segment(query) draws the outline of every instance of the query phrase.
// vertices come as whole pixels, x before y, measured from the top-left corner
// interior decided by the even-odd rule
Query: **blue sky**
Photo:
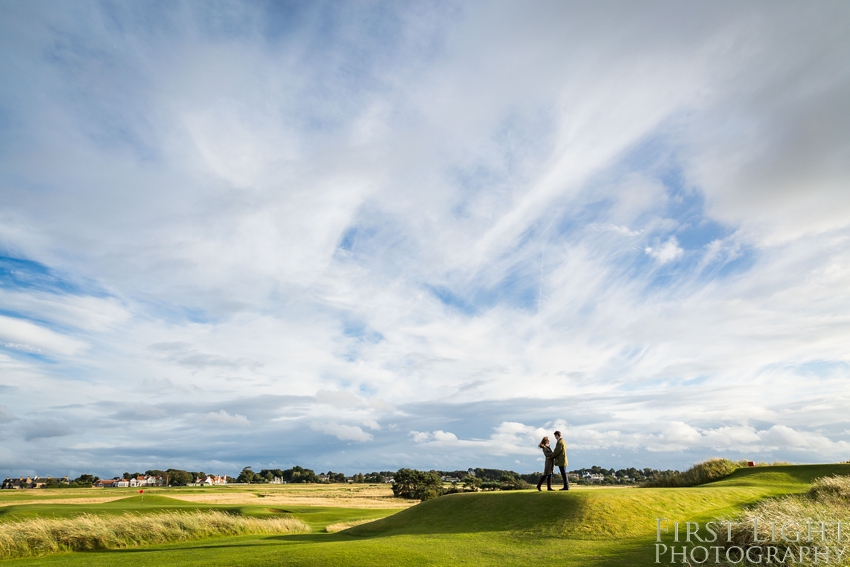
[[[539,471],[538,438],[560,428],[568,439],[571,466],[682,468],[709,456],[806,462],[847,460],[850,447],[848,372],[850,333],[850,11],[844,3],[687,3],[221,2],[1,2],[0,14],[0,474],[109,474],[173,466],[232,475],[246,465],[359,471],[482,466]]]

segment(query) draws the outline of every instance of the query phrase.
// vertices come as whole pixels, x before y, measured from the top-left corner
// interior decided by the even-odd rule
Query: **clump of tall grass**
[[[216,537],[249,534],[305,533],[310,531],[309,525],[300,520],[292,517],[263,519],[233,515],[218,511],[196,511],[192,512],[168,512],[139,515],[130,513],[107,517],[85,514],[71,518],[37,518],[0,524],[0,559],[36,556],[69,551],[85,551],[114,549]]]
[[[344,530],[357,526],[375,521],[375,519],[359,519],[361,520],[356,520],[345,522],[330,524],[325,527],[325,533],[337,533]]]
[[[850,549],[840,557],[833,552],[827,558],[822,554],[816,558],[812,556],[811,549],[816,546],[820,548],[842,548],[847,545],[847,510],[850,503],[850,476],[832,476],[816,480],[807,494],[786,496],[779,498],[764,500],[756,504],[740,517],[732,520],[731,541],[722,543],[728,548],[735,546],[742,548],[776,546],[780,550],[773,563],[777,565],[793,565],[797,567],[816,565],[823,567],[846,565]],[[799,533],[799,541],[788,541],[782,537],[782,526],[788,539],[794,540]],[[754,540],[756,524],[758,529],[758,541]],[[836,528],[841,521],[843,534]],[[809,552],[803,552],[800,548],[808,548]]]
[[[748,466],[746,461],[734,461],[724,458],[714,458],[703,462],[696,464],[686,471],[653,478],[642,485],[646,487],[685,487],[694,486],[722,479],[731,474],[737,469]]]

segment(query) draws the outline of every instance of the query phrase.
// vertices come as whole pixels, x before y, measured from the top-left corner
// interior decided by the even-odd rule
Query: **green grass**
[[[664,517],[672,521],[703,521],[740,512],[744,506],[777,495],[807,492],[813,479],[834,474],[850,475],[850,465],[794,465],[739,469],[720,481],[689,488],[605,488],[559,492],[520,491],[448,495],[402,511],[304,507],[265,508],[257,506],[203,506],[158,496],[150,501],[151,508],[170,509],[174,507],[230,509],[246,515],[290,514],[309,523],[313,534],[276,536],[242,536],[104,552],[75,553],[3,562],[3,567],[24,565],[125,566],[184,565],[299,566],[351,565],[362,566],[546,565],[600,567],[651,565],[654,560],[652,545],[655,534],[655,518]],[[50,513],[63,506],[71,514],[74,504],[47,505],[41,510],[33,503],[5,513],[3,517],[13,518]],[[329,524],[381,516],[385,518],[335,534],[320,533]],[[122,512],[136,505],[134,499],[106,504],[85,506],[95,513]]]

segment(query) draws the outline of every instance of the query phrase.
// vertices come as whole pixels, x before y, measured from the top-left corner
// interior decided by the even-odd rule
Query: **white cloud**
[[[353,441],[364,442],[373,440],[373,435],[365,432],[358,426],[349,425],[332,422],[326,423],[315,423],[311,425],[311,429],[333,436],[343,441]]]
[[[110,298],[70,295],[62,295],[43,292],[28,292],[14,291],[0,288],[0,301],[6,308],[28,316],[41,317],[47,315],[52,323],[67,327],[98,331],[108,331],[127,321],[131,315],[116,299]]]
[[[682,422],[673,422],[665,429],[661,436],[664,442],[674,446],[682,446],[686,447],[695,442],[701,439],[701,434],[694,428]]]
[[[620,226],[608,223],[602,224],[594,223],[589,226],[596,230],[613,232],[624,236],[631,237],[640,236],[643,231],[637,230],[632,230],[625,226]]]
[[[537,445],[543,437],[548,435],[552,439],[552,431],[559,428],[563,432],[567,430],[567,426],[562,422],[557,422],[547,428],[535,427],[516,422],[503,422],[496,427],[488,439],[461,439],[454,433],[438,430],[431,432],[410,431],[410,435],[416,443],[447,450],[458,448],[501,456],[517,454],[532,454],[538,451]]]
[[[25,320],[0,315],[0,344],[11,349],[42,354],[56,354],[68,356],[75,354],[87,347],[84,342],[58,333]]]
[[[684,254],[684,250],[678,245],[678,240],[674,237],[670,237],[667,241],[662,244],[655,247],[646,247],[645,252],[657,260],[661,265],[678,259]]]
[[[202,419],[205,421],[217,423],[229,426],[244,427],[250,426],[250,423],[246,416],[238,414],[229,414],[223,409],[218,412],[208,412]]]
[[[412,436],[414,442],[419,443],[423,443],[433,439],[433,435],[429,432],[420,432],[415,430],[408,433]]]
[[[741,454],[759,454],[786,451],[809,453],[819,458],[828,460],[839,456],[850,447],[850,443],[843,440],[834,440],[821,433],[799,430],[783,425],[774,425],[762,430],[746,425],[735,425],[710,428],[699,428],[680,421],[671,423],[658,433],[646,432],[597,431],[591,428],[579,428],[566,435],[571,447],[581,450],[616,448],[636,450],[647,449],[652,452],[663,453],[687,451],[697,451],[709,455],[719,452],[739,459]]]

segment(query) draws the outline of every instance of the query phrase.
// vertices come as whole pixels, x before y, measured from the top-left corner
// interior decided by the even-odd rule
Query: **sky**
[[[491,467],[527,472],[543,470],[538,440],[559,428],[568,442],[569,466],[684,468],[712,456],[761,461],[833,462],[850,460],[850,4],[843,2],[260,2],[0,1],[0,475],[113,475],[168,466],[219,474],[300,465],[320,472]]]

